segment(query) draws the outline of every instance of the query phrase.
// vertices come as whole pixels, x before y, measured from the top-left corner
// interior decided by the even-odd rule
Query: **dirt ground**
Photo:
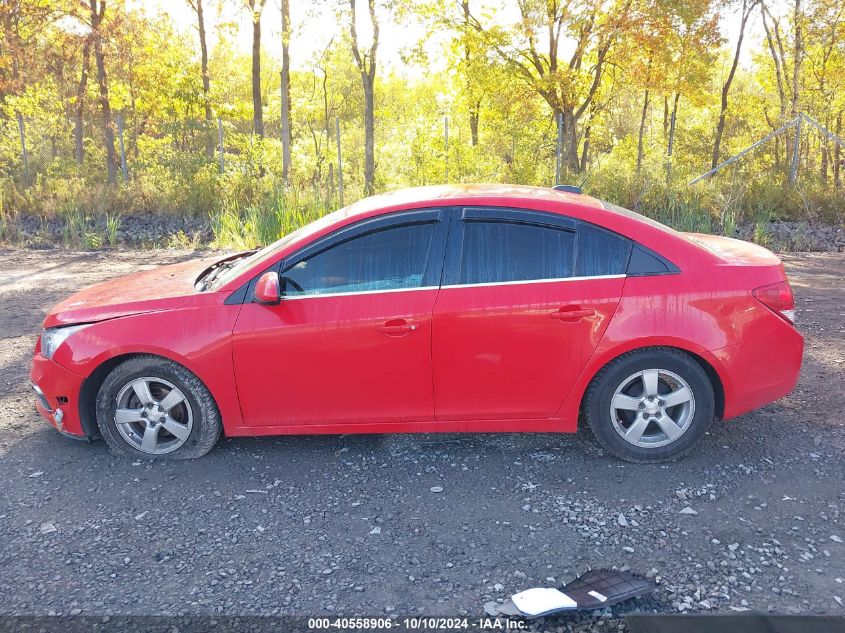
[[[801,382],[792,396],[728,423],[715,423],[697,451],[682,462],[666,465],[631,465],[607,457],[587,434],[318,436],[225,440],[201,461],[158,464],[112,457],[103,442],[87,443],[64,439],[36,414],[27,382],[31,354],[45,311],[64,296],[86,285],[143,268],[198,256],[169,250],[96,252],[0,250],[0,551],[0,614],[336,614],[481,615],[483,604],[526,588],[561,583],[589,566],[628,566],[659,581],[655,596],[603,612],[548,619],[532,625],[539,630],[616,629],[624,611],[724,611],[749,608],[778,613],[845,613],[845,254],[791,254],[784,257],[797,298],[798,324],[808,340]],[[688,506],[698,514],[680,514]]]

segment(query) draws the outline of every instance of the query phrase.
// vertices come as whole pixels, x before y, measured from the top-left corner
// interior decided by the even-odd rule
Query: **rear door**
[[[305,248],[279,265],[284,294],[278,305],[269,306],[249,302],[243,306],[233,333],[233,355],[239,397],[245,422],[255,426],[287,426],[432,421],[434,416],[431,370],[431,317],[440,282],[448,221],[445,211],[437,209],[392,214],[349,226]]]
[[[459,210],[451,226],[443,285],[434,307],[432,346],[436,419],[441,420],[484,419],[534,419],[554,416],[601,338],[621,296],[631,241],[589,224],[551,213],[497,208],[468,208]]]

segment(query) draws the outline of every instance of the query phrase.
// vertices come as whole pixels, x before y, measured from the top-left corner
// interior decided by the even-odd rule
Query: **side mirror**
[[[254,298],[257,303],[264,305],[275,305],[279,303],[281,298],[279,277],[277,272],[273,271],[268,271],[261,275],[256,284],[254,292]]]

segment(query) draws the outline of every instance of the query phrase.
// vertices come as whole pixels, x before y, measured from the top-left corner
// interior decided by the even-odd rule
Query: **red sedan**
[[[794,326],[794,299],[779,258],[760,246],[722,237],[679,233],[642,216],[571,190],[492,185],[417,188],[370,198],[329,215],[263,249],[215,261],[193,261],[126,276],[88,288],[52,308],[35,349],[31,378],[39,412],[63,433],[80,437],[102,436],[116,453],[159,458],[196,458],[209,451],[220,437],[286,434],[422,432],[573,432],[581,414],[601,444],[614,455],[637,462],[665,461],[683,455],[702,437],[714,417],[728,419],[788,395],[798,380],[804,340]]]

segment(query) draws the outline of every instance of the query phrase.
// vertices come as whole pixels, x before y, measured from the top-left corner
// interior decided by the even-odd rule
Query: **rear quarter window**
[[[631,241],[610,231],[604,230],[589,224],[581,223],[577,230],[576,262],[574,276],[579,277],[588,277],[625,274],[631,246]]]

